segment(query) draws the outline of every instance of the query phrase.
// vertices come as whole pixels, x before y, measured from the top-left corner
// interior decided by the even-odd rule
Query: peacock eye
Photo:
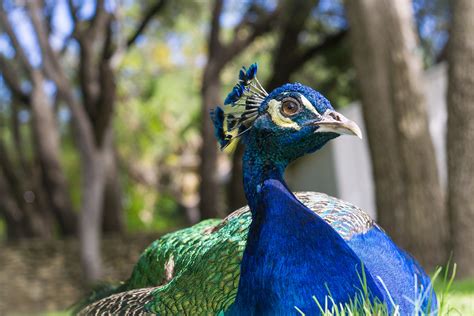
[[[291,116],[299,112],[300,110],[300,105],[298,101],[293,98],[287,98],[283,100],[282,99],[281,113],[286,116]]]

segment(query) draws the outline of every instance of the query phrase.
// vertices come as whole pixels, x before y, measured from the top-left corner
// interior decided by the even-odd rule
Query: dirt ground
[[[48,241],[30,240],[17,243],[6,243],[0,244],[0,315],[22,314],[27,315],[49,311],[65,310],[83,296],[86,291],[82,280],[77,240],[60,240]],[[146,234],[122,236],[106,236],[103,241],[103,250],[105,273],[105,282],[115,282],[127,279],[140,253],[144,250],[146,246],[158,237],[158,233]]]

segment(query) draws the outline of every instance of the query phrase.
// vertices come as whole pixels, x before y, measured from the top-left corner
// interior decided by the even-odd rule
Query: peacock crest
[[[215,128],[215,132],[221,148],[224,149],[229,146],[232,142],[251,129],[252,124],[258,115],[258,110],[260,105],[264,100],[268,94],[257,79],[257,75],[258,65],[255,63],[248,68],[244,67],[240,70],[238,83],[234,86],[232,90],[225,99],[223,108],[219,107],[212,111],[211,115]]]

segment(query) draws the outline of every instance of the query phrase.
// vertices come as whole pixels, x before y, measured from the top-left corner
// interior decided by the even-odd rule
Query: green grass
[[[446,294],[446,304],[447,308],[443,315],[474,315],[474,279],[468,279],[466,280],[456,281],[452,283],[451,287]],[[444,284],[435,284],[436,291],[438,291],[438,288],[444,286]]]
[[[442,294],[444,298],[443,305],[440,312],[440,316],[448,315],[452,316],[463,315],[474,315],[474,279],[470,279],[450,282],[451,278],[447,278],[444,274],[442,277],[438,271],[438,276],[434,275],[435,281],[435,290],[438,295],[438,299],[441,304]],[[315,301],[315,308],[323,311],[328,316],[353,316],[372,315],[383,316],[388,315],[386,308],[381,304],[371,305],[367,304],[368,300],[362,303],[363,309],[362,310],[355,307],[355,302],[353,302],[344,308],[340,309],[337,311],[329,309],[325,310],[325,306],[329,306],[325,302],[321,303]],[[71,314],[66,311],[41,313],[40,315],[47,316],[66,316]]]
[[[453,265],[451,270],[449,263],[446,267],[438,269],[431,278],[437,295],[438,303],[438,308],[432,307],[430,303],[428,308],[425,312],[418,306],[424,298],[430,295],[431,289],[425,290],[425,293],[420,293],[418,297],[413,299],[415,306],[415,314],[421,313],[428,315],[435,315],[436,311],[440,315],[474,315],[474,279],[459,281],[455,282],[456,265]],[[379,301],[370,301],[366,281],[364,273],[360,278],[361,282],[361,290],[350,303],[335,305],[329,293],[324,302],[320,302],[314,297],[315,308],[325,316],[351,316],[374,315],[380,316],[399,315],[396,305],[391,305],[395,311],[393,314],[389,314],[387,304]],[[296,311],[303,316],[305,315],[299,308],[295,306]]]

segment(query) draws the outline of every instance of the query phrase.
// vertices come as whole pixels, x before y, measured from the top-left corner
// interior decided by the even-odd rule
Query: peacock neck
[[[274,179],[284,183],[283,174],[284,176],[284,171],[288,163],[283,160],[276,157],[272,160],[264,156],[261,149],[251,148],[247,148],[243,157],[243,175],[244,189],[247,200],[252,213],[252,216],[255,217],[259,201],[259,193],[263,183],[267,180]]]
[[[265,149],[257,150],[248,147],[243,158],[243,169],[245,193],[252,212],[252,219],[247,238],[247,242],[241,264],[241,273],[236,300],[225,315],[285,315],[293,312],[295,305],[307,314],[314,314],[315,309],[312,297],[316,297],[319,302],[324,302],[329,291],[336,302],[347,302],[356,296],[356,286],[360,284],[360,260],[336,231],[320,217],[300,203],[284,183],[283,174],[288,163],[281,158],[267,159]],[[368,287],[376,297],[382,297],[374,281],[368,275]]]

